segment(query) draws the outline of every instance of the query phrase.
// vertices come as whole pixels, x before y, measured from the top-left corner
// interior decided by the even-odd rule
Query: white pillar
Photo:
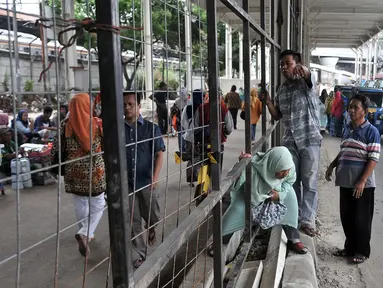
[[[65,68],[65,89],[67,90],[76,87],[75,80],[75,75],[74,71],[72,67],[78,67],[77,58],[77,52],[76,45],[73,45],[64,50],[65,52],[64,56],[66,61],[64,62]],[[74,19],[74,0],[62,0],[63,14],[63,18],[67,20],[68,19]],[[66,44],[74,34],[73,30],[68,32],[69,33],[64,33],[64,41]],[[71,93],[69,95],[71,99],[75,93]],[[85,87],[77,87],[83,89]],[[90,60],[90,53],[89,58]],[[45,52],[48,53],[48,51]]]
[[[191,11],[190,0],[186,0],[185,3],[185,42],[186,64],[186,86],[189,93],[191,94],[193,89],[192,84],[192,69],[193,71],[192,64],[192,48],[191,41],[192,43],[191,22],[191,17],[190,13]]]
[[[371,79],[371,66],[372,50],[372,45],[371,40],[369,40],[367,46],[368,44],[368,48],[367,67],[366,75],[368,81],[369,80]]]
[[[373,64],[373,79],[375,80],[377,72],[377,64],[378,50],[377,52],[378,48],[378,39],[374,38],[374,44],[373,55],[374,59]]]
[[[152,73],[153,69],[152,60],[153,56],[152,49],[152,34],[151,11],[151,0],[143,0],[143,6],[142,4],[143,9],[144,27],[144,44],[145,66],[145,74],[144,72],[145,78],[146,108],[153,109],[153,103],[148,97],[153,94],[153,80]]]
[[[239,79],[243,79],[243,34],[239,32]]]
[[[283,20],[281,40],[282,45],[281,46],[281,51],[285,50],[290,49],[290,13],[291,13],[290,9],[291,5],[291,1],[289,0],[283,0],[285,1],[281,1],[282,7]]]
[[[232,77],[232,27],[228,24],[226,22],[226,31],[225,35],[226,35],[225,39],[226,44],[225,51],[226,61],[225,65],[226,69],[226,77],[227,79],[231,79]]]
[[[355,62],[354,62],[355,64],[354,69],[355,81],[359,80],[358,79],[358,72],[359,58],[359,54],[357,48],[355,51]]]

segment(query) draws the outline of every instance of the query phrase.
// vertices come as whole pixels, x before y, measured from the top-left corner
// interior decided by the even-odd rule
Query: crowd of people
[[[288,239],[288,247],[296,253],[305,254],[308,250],[300,240],[300,231],[312,237],[317,235],[315,220],[317,211],[319,163],[322,139],[319,116],[319,103],[315,87],[315,78],[307,67],[302,64],[300,54],[288,49],[280,54],[280,69],[285,79],[273,101],[266,89],[259,93],[258,88],[251,89],[251,140],[255,140],[256,126],[262,112],[262,105],[266,105],[274,120],[280,120],[284,128],[282,147],[275,147],[265,152],[252,155],[242,153],[239,159],[250,158],[253,170],[251,179],[246,179],[245,171],[223,199],[228,205],[223,221],[224,244],[233,233],[245,226],[245,204],[251,204],[254,224],[259,224],[263,227],[282,225]],[[41,137],[54,137],[52,153],[57,162],[69,161],[62,169],[66,192],[73,195],[74,212],[80,228],[75,235],[81,255],[86,256],[90,254],[89,244],[94,238],[95,231],[102,216],[105,205],[106,184],[104,159],[100,153],[103,149],[103,127],[101,117],[100,97],[93,100],[88,94],[79,93],[70,100],[69,111],[61,111],[59,124],[50,120],[52,112],[50,107],[45,108],[43,114],[34,121],[28,118],[27,110],[21,110],[10,124],[6,114],[0,114],[0,140],[3,145],[1,172],[10,175],[9,164],[21,151],[16,151],[13,129],[17,128],[22,134],[22,143],[30,140],[37,135]],[[375,183],[374,170],[380,155],[380,134],[365,118],[369,99],[362,95],[354,96],[347,107],[339,90],[329,95],[323,94],[320,99],[325,105],[331,134],[342,138],[340,153],[329,166],[325,178],[330,181],[333,170],[336,169],[336,185],[340,187],[340,216],[346,239],[344,247],[336,252],[335,256],[352,257],[353,263],[362,263],[369,257]],[[165,146],[162,136],[167,133],[168,117],[166,83],[161,83],[162,92],[154,94],[153,98],[157,105],[158,126],[141,116],[141,93],[130,91],[123,94],[128,185],[132,225],[133,264],[137,269],[146,260],[147,246],[156,243],[156,226],[161,217],[159,199],[158,181],[163,162]],[[179,97],[171,108],[170,117],[178,135],[179,151],[200,155],[201,147],[206,148],[211,143],[210,126],[210,101],[203,90],[194,90],[189,94],[186,88],[181,88]],[[235,85],[225,96],[220,95],[220,120],[221,166],[223,161],[224,142],[237,127],[238,110],[244,109],[244,98],[241,90],[237,94]],[[252,203],[245,203],[244,192],[244,181],[253,181]],[[187,169],[187,180],[192,186],[196,176]],[[350,119],[346,126],[342,124],[347,111]],[[93,155],[92,162],[85,156]],[[267,204],[271,209],[261,209]],[[145,240],[144,226],[148,232]],[[56,133],[60,124],[60,133]],[[269,210],[268,215],[261,215]]]

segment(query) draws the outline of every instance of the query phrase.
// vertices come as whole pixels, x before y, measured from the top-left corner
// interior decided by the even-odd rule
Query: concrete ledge
[[[316,272],[316,259],[315,238],[312,238],[306,235],[301,234],[301,241],[305,244],[309,251],[306,255],[302,255],[290,253],[286,259],[284,274],[282,284],[282,288],[318,288],[318,284]]]
[[[279,288],[285,264],[287,247],[287,239],[281,225],[279,225],[272,228],[267,253],[266,259],[264,262],[264,266],[262,278],[260,286],[262,288]]]

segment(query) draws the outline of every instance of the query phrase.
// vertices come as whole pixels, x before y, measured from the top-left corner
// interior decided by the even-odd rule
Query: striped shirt
[[[335,185],[348,188],[353,188],[364,172],[367,162],[370,160],[377,162],[379,161],[380,153],[380,134],[377,128],[375,127],[366,120],[366,122],[354,130],[351,123],[346,125],[344,131],[340,148],[339,160],[336,172],[336,178]],[[373,172],[368,179],[364,188],[376,187],[375,178],[375,173]]]
[[[289,148],[293,148],[297,147],[299,149],[311,146],[317,146],[321,144],[322,137],[320,132],[319,109],[315,86],[309,88],[304,79],[292,81],[292,84],[286,81],[277,92],[276,103],[282,115],[281,123],[282,121],[284,128],[283,145]],[[311,82],[316,83],[315,78],[312,74],[311,77]]]

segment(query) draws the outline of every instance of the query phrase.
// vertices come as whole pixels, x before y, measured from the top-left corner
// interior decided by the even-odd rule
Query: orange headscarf
[[[91,150],[90,125],[92,125],[92,142],[98,127],[99,119],[96,117],[92,117],[92,123],[90,123],[90,116],[92,111],[91,110],[91,101],[89,95],[85,93],[77,94],[71,99],[69,105],[69,110],[70,112],[68,120],[65,126],[65,137],[72,137],[74,134],[82,147],[88,152]]]

